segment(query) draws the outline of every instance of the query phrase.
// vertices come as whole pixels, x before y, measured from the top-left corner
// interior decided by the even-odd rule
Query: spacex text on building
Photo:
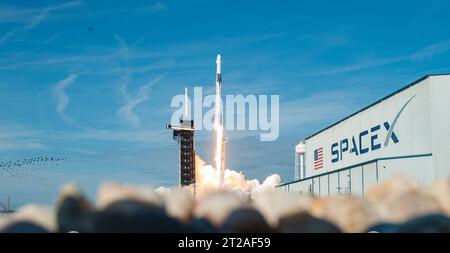
[[[359,133],[356,138],[352,136],[349,142],[349,138],[342,139],[340,142],[336,142],[331,145],[331,155],[332,153],[331,162],[334,163],[340,161],[345,153],[349,153],[349,155],[362,155],[367,153],[381,148],[382,146],[380,142],[379,135],[381,127],[380,124],[373,127],[369,130],[365,130]],[[398,136],[392,130],[390,137],[395,144],[399,142]],[[386,136],[388,133],[391,125],[387,122],[383,122],[383,127],[386,131]]]
[[[331,151],[332,157],[331,162],[335,163],[342,159],[344,152],[349,152],[350,156],[352,154],[357,156],[362,155],[367,153],[381,148],[382,146],[379,142],[379,132],[381,128],[380,124],[377,125],[372,127],[371,126],[370,130],[365,130],[359,133],[356,138],[353,135],[349,144],[349,138],[342,139],[340,142],[333,143],[331,146]],[[394,131],[394,128],[400,116],[407,105],[413,100],[416,95],[414,95],[403,105],[396,115],[391,124],[386,121],[382,124],[386,131],[385,139],[383,147],[389,145],[389,140],[392,139],[393,143],[397,143],[400,141]]]

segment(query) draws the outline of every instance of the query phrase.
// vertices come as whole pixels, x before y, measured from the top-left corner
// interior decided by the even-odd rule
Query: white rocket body
[[[216,63],[217,68],[216,73],[216,87],[215,106],[215,127],[222,125],[222,121],[221,108],[222,104],[221,103],[221,87],[222,83],[221,76],[221,58],[220,54],[217,56]]]
[[[214,126],[216,133],[216,151],[215,158],[216,168],[220,174],[220,185],[223,185],[224,180],[225,160],[225,140],[223,131],[222,118],[222,109],[221,92],[222,78],[221,67],[222,61],[219,53],[216,60],[216,86],[215,107],[215,111]]]

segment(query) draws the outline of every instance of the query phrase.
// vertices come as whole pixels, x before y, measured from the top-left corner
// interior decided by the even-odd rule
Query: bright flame
[[[223,127],[219,124],[217,124],[216,127],[216,142],[215,159],[215,163],[217,172],[219,173],[219,183],[223,183],[224,182],[220,182],[221,179],[220,176],[222,169],[222,159],[225,159],[222,157],[223,151],[222,149],[223,145]]]
[[[223,153],[223,128],[221,118],[221,85],[219,80],[216,80],[216,88],[215,107],[214,128],[216,133],[216,137],[215,160],[215,165],[220,177],[220,182],[221,186],[223,184],[222,169],[222,164],[224,160],[224,157],[222,157]],[[220,62],[218,62],[218,66],[220,66]]]

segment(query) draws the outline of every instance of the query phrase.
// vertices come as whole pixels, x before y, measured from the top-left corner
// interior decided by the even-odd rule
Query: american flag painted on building
[[[319,148],[314,150],[314,170],[320,169],[323,168],[323,147],[321,147]]]

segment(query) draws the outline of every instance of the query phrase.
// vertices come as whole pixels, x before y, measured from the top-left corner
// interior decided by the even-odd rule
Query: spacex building
[[[344,193],[363,195],[366,189],[377,182],[397,174],[411,177],[424,187],[430,186],[436,179],[450,175],[450,75],[430,75],[422,78],[356,112],[326,128],[307,137],[304,143],[297,145],[296,149],[297,155],[296,170],[297,180],[279,185],[277,189],[296,193],[323,196]]]

